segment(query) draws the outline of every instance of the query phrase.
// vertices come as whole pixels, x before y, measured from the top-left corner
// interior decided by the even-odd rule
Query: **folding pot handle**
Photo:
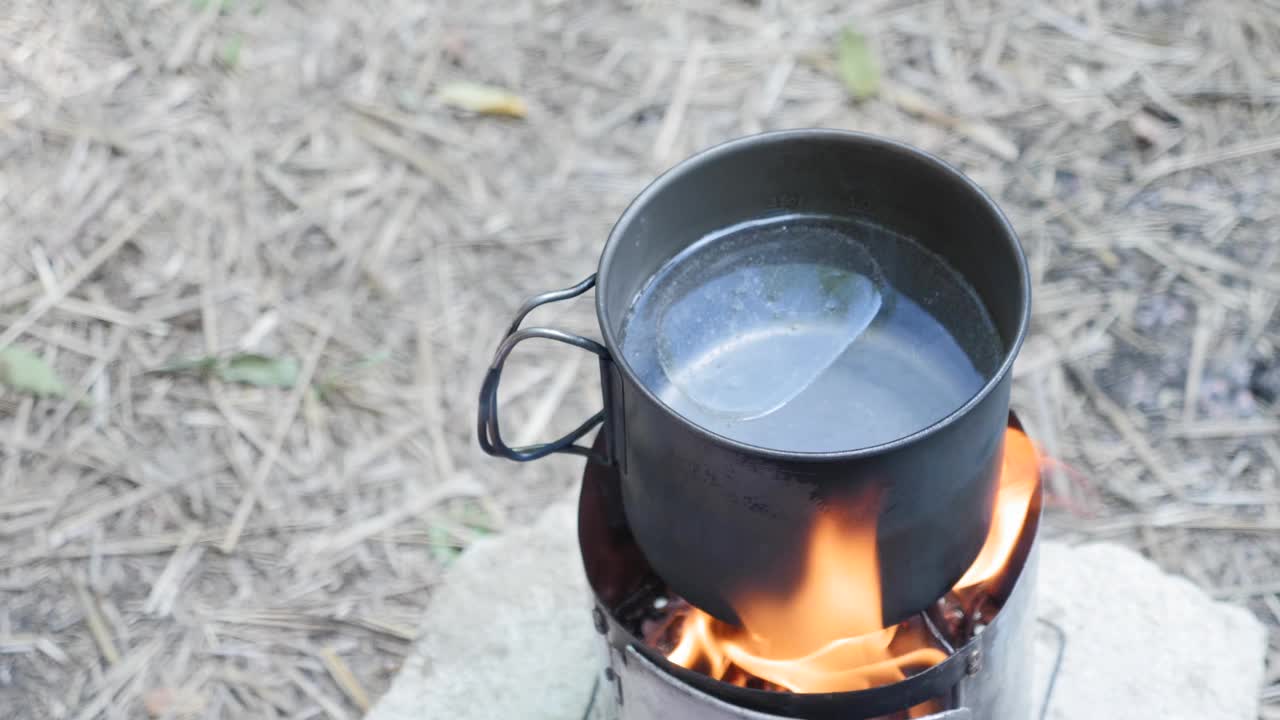
[[[522,462],[535,460],[556,452],[582,455],[593,461],[607,464],[611,463],[612,441],[606,436],[603,453],[575,443],[598,425],[604,423],[610,403],[610,384],[608,368],[611,361],[608,349],[596,341],[557,329],[544,327],[519,328],[524,319],[533,309],[548,303],[578,297],[595,286],[597,276],[593,274],[575,286],[561,290],[544,293],[529,299],[522,305],[497,350],[487,372],[480,391],[478,421],[478,436],[481,447],[488,454]],[[592,352],[598,356],[605,407],[563,437],[547,443],[515,448],[509,447],[503,440],[500,433],[497,394],[501,373],[506,360],[517,344],[531,338],[542,338],[564,343]]]

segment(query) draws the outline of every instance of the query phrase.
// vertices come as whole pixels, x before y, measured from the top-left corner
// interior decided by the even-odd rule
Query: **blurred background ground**
[[[610,223],[653,175],[696,150],[747,132],[799,126],[851,128],[892,135],[936,152],[973,175],[1008,211],[1028,251],[1035,283],[1034,331],[1019,360],[1014,405],[1058,464],[1049,478],[1051,524],[1062,537],[1117,539],[1280,627],[1280,246],[1275,237],[1280,129],[1280,5],[1274,1],[1086,0],[869,2],[496,0],[348,2],[8,0],[0,17],[0,329],[9,387],[0,391],[0,717],[357,717],[393,676],[441,569],[474,538],[525,520],[573,485],[579,464],[567,459],[518,466],[482,457],[472,434],[480,372],[521,297],[576,282],[591,272]],[[591,362],[571,350],[525,344],[504,379],[505,424],[518,439],[550,438],[595,409]],[[880,68],[880,93],[856,103],[839,77],[837,38],[846,26],[863,33]],[[522,119],[456,109],[440,92],[459,80],[508,88],[528,107]],[[539,316],[589,333],[594,316],[586,299]],[[1280,718],[1280,666],[1272,664],[1262,714]]]

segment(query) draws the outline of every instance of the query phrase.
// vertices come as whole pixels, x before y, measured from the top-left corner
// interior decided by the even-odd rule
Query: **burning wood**
[[[880,576],[874,519],[878,498],[864,496],[841,516],[832,513],[821,516],[812,529],[802,579],[784,595],[758,595],[740,598],[741,628],[725,623],[684,602],[673,603],[665,621],[645,632],[650,646],[671,649],[665,653],[671,662],[738,686],[812,693],[862,690],[897,682],[947,659],[949,653],[920,617],[886,628],[881,627]],[[946,598],[970,615],[977,606],[994,599],[1022,530],[1039,480],[1039,457],[1028,436],[1013,428],[1007,431],[999,486],[990,530],[978,557]]]

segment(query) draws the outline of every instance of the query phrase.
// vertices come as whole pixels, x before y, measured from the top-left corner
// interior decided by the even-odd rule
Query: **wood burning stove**
[[[587,576],[595,597],[593,621],[607,655],[604,679],[592,707],[597,720],[706,720],[796,718],[843,720],[926,718],[933,720],[1021,720],[1032,717],[1033,606],[1041,499],[1037,467],[1006,467],[1006,472],[1034,472],[1027,500],[1012,504],[1022,517],[996,518],[991,535],[1014,533],[995,562],[1001,567],[984,586],[945,594],[932,608],[907,621],[910,630],[925,632],[941,660],[927,667],[909,668],[903,679],[856,691],[795,692],[737,672],[721,680],[671,662],[669,648],[656,647],[652,629],[668,619],[679,602],[650,567],[631,536],[620,502],[619,480],[609,467],[589,463],[584,473],[579,506],[579,541]],[[1010,432],[1022,432],[1015,416],[1010,415]],[[891,578],[892,567],[881,572]]]

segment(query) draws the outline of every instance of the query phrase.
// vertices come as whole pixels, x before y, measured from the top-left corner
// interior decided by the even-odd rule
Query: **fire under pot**
[[[848,518],[820,516],[812,526],[795,585],[745,604],[753,611],[743,626],[730,625],[694,607],[672,592],[647,562],[628,527],[616,468],[596,463],[586,464],[579,503],[579,541],[587,578],[594,595],[593,622],[608,656],[590,716],[602,720],[707,720],[793,718],[844,720],[927,718],[934,720],[1023,720],[1032,717],[1032,655],[1034,628],[1034,594],[1041,501],[1039,457],[1014,415],[1010,414],[992,524],[981,551],[965,575],[927,610],[879,631],[844,637],[838,628],[858,612],[879,618],[881,589],[870,577],[892,583],[897,568],[880,566],[875,549],[875,528]]]

